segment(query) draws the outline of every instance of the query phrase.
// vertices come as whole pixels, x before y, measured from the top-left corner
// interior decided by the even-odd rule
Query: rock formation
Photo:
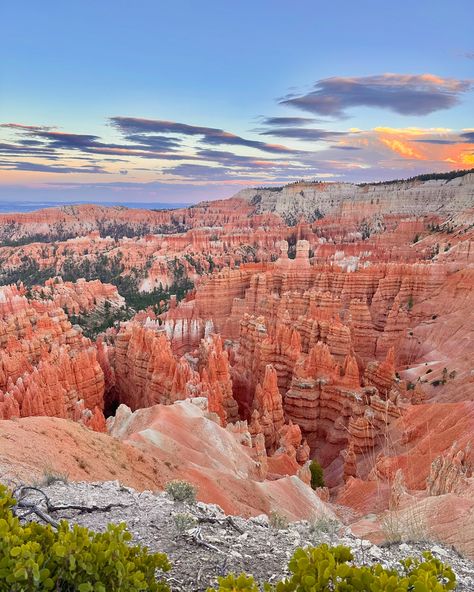
[[[446,540],[459,541],[455,528],[472,508],[472,470],[474,322],[474,178],[472,173],[449,180],[415,181],[355,186],[341,183],[296,183],[282,188],[245,190],[233,198],[172,211],[132,210],[94,206],[70,206],[23,214],[0,214],[0,284],[0,320],[0,419],[35,422],[48,418],[79,423],[98,431],[105,430],[105,416],[115,437],[177,466],[168,473],[199,482],[213,500],[232,511],[267,511],[274,493],[287,500],[302,489],[304,500],[313,500],[305,485],[310,480],[308,461],[315,458],[322,464],[327,488],[320,495],[344,507],[360,529],[368,527],[363,515],[420,510],[433,533],[441,532],[421,503],[445,520]],[[98,319],[98,332],[90,332],[81,320]],[[462,539],[461,546],[470,550],[473,541]],[[254,484],[242,485],[243,474]]]
[[[98,362],[96,349],[68,320],[64,310],[58,307],[55,300],[28,300],[21,289],[7,287],[0,290],[0,341],[3,345],[0,351],[0,415],[3,419],[40,415],[73,419],[87,424],[97,429],[104,429],[105,423],[102,413],[104,404],[104,375]]]

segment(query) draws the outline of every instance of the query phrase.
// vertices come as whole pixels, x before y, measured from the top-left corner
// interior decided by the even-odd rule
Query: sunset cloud
[[[174,151],[181,145],[175,139],[167,137],[159,138],[145,137],[130,135],[126,144],[116,143],[104,143],[99,136],[90,134],[77,134],[60,131],[44,126],[30,126],[9,123],[0,125],[0,128],[10,130],[20,137],[15,143],[0,143],[0,153],[5,155],[46,156],[52,159],[57,158],[62,151],[75,151],[83,154],[113,156],[134,157],[172,160],[192,159],[192,155],[183,155]]]
[[[85,174],[108,174],[102,167],[96,166],[92,166],[72,167],[60,165],[50,165],[28,162],[0,162],[0,169],[7,170],[12,170],[34,172],[68,174],[74,173]]]
[[[413,158],[419,160],[423,160],[422,154],[413,149],[409,144],[399,139],[393,138],[385,138],[381,137],[381,142],[387,146],[393,151],[399,154],[404,157]]]
[[[267,136],[286,138],[289,143],[301,141],[316,144],[304,150],[243,137],[222,129],[160,120],[114,117],[112,130],[107,129],[107,141],[99,134],[85,133],[78,134],[41,125],[5,124],[0,127],[0,166],[3,188],[10,181],[16,184],[23,173],[28,182],[54,184],[55,174],[60,181],[66,175],[73,180],[75,189],[82,183],[90,189],[92,175],[106,175],[110,182],[97,185],[114,193],[148,186],[159,178],[159,186],[168,187],[175,185],[187,186],[240,187],[251,185],[282,183],[302,179],[325,179],[359,181],[404,177],[432,171],[443,171],[455,168],[470,168],[473,164],[474,129],[455,130],[447,127],[394,127],[383,125],[368,129],[357,127],[340,130],[311,127],[312,118],[266,118],[273,123],[252,132]]]
[[[436,111],[450,108],[459,103],[461,95],[472,88],[472,82],[468,80],[459,80],[452,78],[444,78],[428,74],[408,75],[387,73],[379,75],[363,77],[337,77],[322,79],[316,82],[313,89],[307,93],[290,95],[281,99],[280,104],[294,107],[315,114],[339,118],[346,117],[348,110],[354,107],[372,107],[389,110],[404,115],[427,115]]]

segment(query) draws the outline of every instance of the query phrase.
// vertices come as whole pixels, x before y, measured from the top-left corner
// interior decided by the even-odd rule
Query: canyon
[[[278,511],[293,520],[324,515],[349,525],[355,534],[379,542],[391,535],[409,539],[415,528],[474,557],[474,479],[473,475],[474,391],[474,172],[452,178],[356,185],[337,183],[296,183],[283,187],[246,189],[226,201],[204,202],[185,209],[155,211],[99,206],[66,206],[27,213],[0,214],[0,409],[0,468],[10,480],[40,479],[46,471],[85,481],[116,479],[136,489],[160,489],[175,477],[197,484],[199,500],[219,504],[226,512],[250,516]],[[323,466],[325,486],[311,490],[311,459]]]

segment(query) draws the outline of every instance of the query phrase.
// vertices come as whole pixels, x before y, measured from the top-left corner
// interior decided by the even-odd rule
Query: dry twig
[[[57,529],[59,523],[49,515],[50,514],[67,510],[74,510],[80,513],[107,512],[114,508],[126,508],[132,506],[120,503],[114,504],[109,504],[105,506],[85,506],[76,504],[60,505],[53,504],[48,496],[42,489],[32,486],[22,486],[16,488],[13,492],[13,496],[16,500],[16,504],[13,509],[15,513],[18,517],[23,519],[33,514],[45,522]],[[35,499],[35,494],[39,494],[40,499]]]

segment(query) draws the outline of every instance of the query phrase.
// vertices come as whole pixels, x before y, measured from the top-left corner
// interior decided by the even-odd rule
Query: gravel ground
[[[200,503],[192,504],[173,501],[166,493],[144,492],[140,493],[114,482],[100,483],[66,483],[58,482],[43,488],[54,505],[77,504],[102,508],[110,504],[122,504],[126,506],[84,513],[68,510],[55,515],[55,519],[64,518],[99,531],[103,530],[109,522],[126,522],[136,542],[147,545],[151,550],[168,553],[173,570],[164,576],[174,591],[200,592],[215,584],[217,575],[246,572],[253,574],[259,582],[277,580],[286,575],[286,565],[296,547],[325,543],[343,544],[352,548],[357,565],[379,562],[388,567],[394,566],[398,560],[408,556],[420,556],[424,550],[429,550],[444,562],[450,564],[456,573],[458,584],[457,591],[474,592],[474,563],[452,550],[434,543],[396,544],[385,547],[376,546],[367,541],[355,538],[345,528],[321,521],[315,525],[304,522],[296,522],[278,529],[265,515],[247,520],[240,517],[227,517],[218,506]]]

